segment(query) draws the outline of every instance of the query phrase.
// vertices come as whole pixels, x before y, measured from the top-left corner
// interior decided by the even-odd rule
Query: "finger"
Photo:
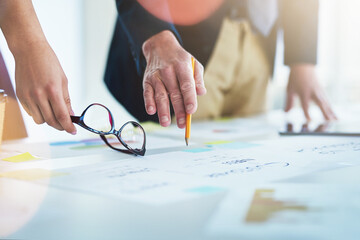
[[[161,126],[165,127],[169,126],[171,122],[170,117],[169,98],[165,87],[159,76],[160,75],[157,75],[152,77],[152,82],[154,86],[155,92],[155,98],[156,108],[157,110],[160,123]]]
[[[29,108],[30,114],[31,115],[33,119],[36,124],[43,124],[45,121],[42,115],[40,110],[36,104],[32,103],[29,103],[27,104]]]
[[[32,116],[28,106],[26,102],[22,101],[20,101],[21,104],[24,109],[29,116]]]
[[[295,97],[293,92],[291,91],[287,91],[286,101],[285,112],[291,111],[289,110],[293,107],[294,103],[294,97]]]
[[[204,82],[204,77],[203,79],[204,73],[204,68],[201,63],[196,60],[195,61],[194,77],[195,79],[196,91],[197,95],[201,95],[199,96],[206,94],[206,90]]]
[[[315,95],[314,100],[314,101],[319,107],[326,121],[327,120],[334,120],[333,118],[334,114],[328,104],[325,98],[324,97]]]
[[[325,131],[328,127],[329,126],[327,122],[322,124],[321,124],[313,131],[316,132],[320,132],[320,133]]]
[[[309,130],[308,123],[306,123],[302,125],[301,133],[302,132],[309,132]]]
[[[326,98],[325,101],[325,109],[326,107],[328,114],[329,112],[330,120],[336,120],[338,119],[329,102]]]
[[[300,100],[301,104],[305,117],[307,121],[311,121],[311,118],[309,112],[309,98],[304,96],[300,96]]]
[[[51,93],[49,98],[51,107],[56,119],[65,131],[71,134],[76,134],[76,129],[74,125],[71,120],[69,111],[65,102],[65,100],[62,94],[56,93],[55,94],[54,90],[49,92]]]
[[[143,90],[144,101],[146,112],[150,115],[152,115],[156,113],[156,105],[154,97],[154,90],[150,83],[149,83],[146,81],[144,81],[144,86],[143,84],[144,92]]]
[[[70,115],[74,115],[74,112],[71,105],[71,101],[68,88],[67,79],[64,81],[63,82],[63,95],[65,102],[66,105],[69,113]]]
[[[180,88],[184,102],[186,113],[191,114],[195,113],[197,108],[197,103],[196,94],[195,83],[194,78],[192,72],[191,62],[189,60],[189,64],[181,65],[177,66],[176,71],[176,76],[178,80]]]
[[[43,117],[45,121],[48,125],[57,129],[58,130],[63,131],[64,129],[55,117],[55,116],[48,100],[44,100],[37,103]]]
[[[29,97],[26,98],[24,95],[24,94],[21,90],[20,92],[18,87],[16,90],[16,95],[22,106],[26,112],[29,116],[32,116],[31,113],[30,109],[27,102],[27,99],[29,99]]]
[[[175,114],[177,120],[177,124],[179,128],[184,128],[186,123],[186,115],[183,98],[176,77],[175,72],[173,68],[166,68],[161,71],[161,78],[170,97],[171,101]],[[167,79],[167,81],[164,80]]]

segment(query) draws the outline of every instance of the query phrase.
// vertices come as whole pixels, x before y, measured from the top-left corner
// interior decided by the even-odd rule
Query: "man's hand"
[[[11,52],[14,56],[15,62],[15,70],[16,90],[18,98],[28,114],[32,116],[37,125],[45,122],[49,125],[59,130],[65,130],[69,133],[76,134],[76,129],[70,118],[70,114],[72,113],[67,84],[67,79],[54,52],[52,50],[45,38],[33,7],[31,0],[0,0],[0,27],[4,34]]]
[[[315,66],[308,64],[298,64],[291,66],[291,70],[288,84],[287,89],[287,95],[285,111],[288,112],[292,108],[294,103],[294,99],[296,95],[300,98],[300,100],[304,114],[307,120],[310,121],[311,119],[309,112],[309,105],[312,100],[318,105],[322,112],[325,120],[335,120],[337,119],[327,99],[324,91],[318,82],[315,71]]]
[[[165,127],[171,124],[169,98],[171,100],[179,128],[184,128],[186,124],[186,113],[193,114],[197,108],[197,95],[202,95],[206,93],[203,78],[203,74],[204,70],[202,65],[197,61],[195,61],[195,80],[194,77],[191,62],[191,55],[181,47],[176,38],[170,31],[163,31],[147,40],[143,45],[143,52],[147,62],[143,83],[145,107],[148,114],[152,115],[157,112],[161,125]]]

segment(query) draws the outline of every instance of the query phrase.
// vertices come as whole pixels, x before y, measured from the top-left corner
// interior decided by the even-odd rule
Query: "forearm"
[[[136,63],[137,73],[142,76],[146,66],[146,62],[143,55],[142,50],[142,46],[146,40],[159,33],[166,30],[172,31],[181,44],[181,39],[179,34],[177,32],[174,25],[168,22],[163,21],[154,16],[142,7],[137,1],[131,0],[117,0],[118,22],[122,30],[126,35],[128,40],[132,55]]]
[[[302,63],[317,64],[317,50],[318,30],[319,0],[304,0],[300,1],[296,0],[282,0],[280,15],[284,32],[284,58],[285,64],[289,66],[298,63]]]
[[[311,70],[315,70],[316,66],[315,64],[309,63],[295,63],[290,65],[289,66],[291,71],[300,71]]]
[[[15,57],[33,45],[40,43],[46,43],[46,39],[44,35],[32,4],[31,0],[0,0],[0,27],[3,32],[7,42],[10,50]]]

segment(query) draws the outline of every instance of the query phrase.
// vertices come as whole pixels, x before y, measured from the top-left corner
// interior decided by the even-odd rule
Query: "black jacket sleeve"
[[[281,21],[284,32],[284,37],[285,53],[284,60],[286,65],[290,65],[298,63],[306,63],[317,64],[317,50],[318,28],[318,18],[319,4],[318,0],[280,0],[280,13]]]
[[[131,53],[136,64],[137,73],[142,76],[146,65],[145,59],[142,53],[142,45],[147,39],[156,34],[162,31],[167,30],[172,31],[181,44],[181,39],[174,25],[168,22],[163,21],[159,19],[151,14],[145,9],[135,0],[116,0],[116,2],[118,13],[118,19],[120,26],[124,32],[126,34]]]

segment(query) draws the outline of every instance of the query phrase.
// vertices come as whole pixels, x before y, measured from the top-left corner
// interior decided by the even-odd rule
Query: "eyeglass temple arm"
[[[80,121],[81,117],[77,116],[70,116],[73,123],[79,123]]]

